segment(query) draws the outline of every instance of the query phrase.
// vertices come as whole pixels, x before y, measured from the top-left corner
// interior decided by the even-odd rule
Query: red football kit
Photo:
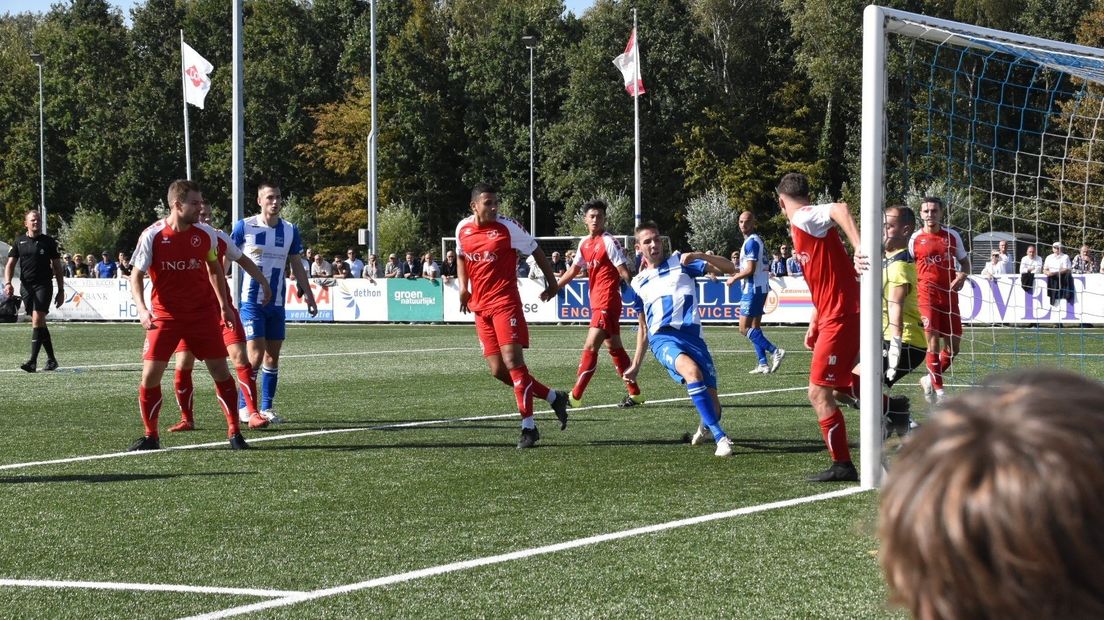
[[[480,226],[473,215],[460,222],[456,229],[457,253],[465,262],[465,269],[471,288],[471,296],[467,307],[475,313],[475,324],[483,355],[487,356],[499,353],[502,345],[519,344],[524,348],[528,347],[528,333],[517,282],[517,252],[527,255],[532,254],[538,247],[536,240],[513,219],[501,216],[495,221]]]
[[[957,292],[950,289],[957,270],[956,265],[964,265],[968,257],[959,233],[951,229],[942,226],[938,232],[927,233],[922,230],[915,232],[909,241],[909,252],[914,258],[917,271],[919,308],[923,325],[927,332],[944,335],[962,336],[962,329]]]
[[[582,237],[573,265],[585,266],[588,275],[591,317],[589,326],[601,329],[611,336],[620,334],[619,321],[622,309],[622,300],[620,289],[622,280],[617,267],[627,262],[622,246],[611,234],[606,232],[596,237]]]
[[[222,325],[222,337],[225,345],[241,344],[246,342],[246,335],[237,309],[231,305],[230,309],[234,322],[230,325]],[[217,236],[217,256],[220,267],[225,267],[224,258],[229,254],[230,260],[235,261],[241,256],[241,252],[226,233],[220,229],[214,229]],[[224,280],[224,293],[228,301],[233,298],[228,280]],[[187,345],[182,340],[177,347],[175,352],[188,351]],[[214,300],[214,308],[217,315],[221,315],[216,296]]]
[[[841,240],[835,223],[831,218],[831,204],[805,206],[796,211],[791,219],[791,232],[794,256],[801,264],[817,315],[816,334],[809,379],[815,385],[844,388],[851,386],[853,368],[858,360],[859,342],[859,281],[851,258]]]
[[[148,227],[141,235],[134,253],[133,267],[149,274],[152,286],[151,295],[151,311],[153,326],[147,333],[143,356],[145,360],[168,361],[181,339],[200,360],[226,357],[227,352],[220,336],[218,302],[209,280],[206,263],[217,261],[217,236],[213,228],[198,223],[181,232],[175,231],[162,219]]]

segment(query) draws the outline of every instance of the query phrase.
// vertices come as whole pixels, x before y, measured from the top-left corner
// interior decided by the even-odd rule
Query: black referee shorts
[[[923,365],[925,361],[927,350],[922,348],[915,347],[906,343],[902,343],[901,354],[896,368],[897,372],[893,380],[891,381],[885,378],[885,372],[888,371],[888,359],[889,341],[883,341],[883,381],[887,386],[891,387],[897,382],[913,370]]]
[[[51,281],[43,284],[21,284],[21,293],[25,310],[28,315],[36,311],[40,312],[48,315],[53,297],[53,285]]]

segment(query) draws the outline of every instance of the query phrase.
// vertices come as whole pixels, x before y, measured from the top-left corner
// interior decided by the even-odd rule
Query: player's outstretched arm
[[[701,260],[705,262],[709,265],[711,272],[718,274],[730,275],[735,274],[737,270],[735,265],[728,259],[721,256],[703,253],[704,252],[688,252],[683,254],[680,260],[682,265],[686,265],[696,260]]]
[[[557,286],[561,289],[577,277],[579,270],[578,266],[574,263],[567,268],[567,269],[562,275],[557,282]],[[623,279],[626,276],[622,275]]]

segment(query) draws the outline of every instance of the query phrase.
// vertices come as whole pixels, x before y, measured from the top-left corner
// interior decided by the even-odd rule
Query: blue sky
[[[34,12],[43,12],[48,11],[52,0],[4,0],[3,5],[0,12],[6,12],[17,13],[29,11]],[[594,4],[595,0],[566,0],[565,4],[568,10],[574,12],[577,16],[581,16],[582,12]],[[129,9],[136,4],[136,0],[111,0],[114,5],[120,7],[123,11],[124,16],[129,17]]]

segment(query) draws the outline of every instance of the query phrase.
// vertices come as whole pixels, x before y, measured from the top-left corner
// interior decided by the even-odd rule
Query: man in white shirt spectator
[[[980,275],[988,280],[993,280],[995,276],[996,278],[1005,274],[1005,266],[1001,261],[1001,253],[997,250],[993,250],[991,254],[991,261],[984,266]]]
[[[1042,275],[1043,263],[1042,258],[1038,256],[1034,245],[1028,245],[1025,256],[1021,259],[1020,266],[1020,274],[1031,274]]]
[[[421,276],[423,278],[428,279],[435,283],[440,276],[441,272],[440,268],[433,258],[433,252],[426,252],[423,257]]]
[[[1052,254],[1045,259],[1043,265],[1043,273],[1047,278],[1048,296],[1053,307],[1059,299],[1066,299],[1069,304],[1073,304],[1073,283],[1071,275],[1072,265],[1070,258],[1062,250],[1062,244],[1056,241],[1052,245]]]
[[[318,253],[314,255],[310,268],[310,276],[313,278],[327,278],[333,276],[332,266],[329,262],[325,261],[321,253]]]
[[[348,265],[350,278],[361,278],[364,268],[364,263],[359,259],[356,248],[351,247],[346,250],[346,258],[345,263]]]
[[[1002,239],[998,244],[998,248],[997,252],[999,256],[999,264],[1001,269],[993,275],[1008,274],[1014,274],[1014,268],[1013,259],[1007,252],[1008,242]]]

